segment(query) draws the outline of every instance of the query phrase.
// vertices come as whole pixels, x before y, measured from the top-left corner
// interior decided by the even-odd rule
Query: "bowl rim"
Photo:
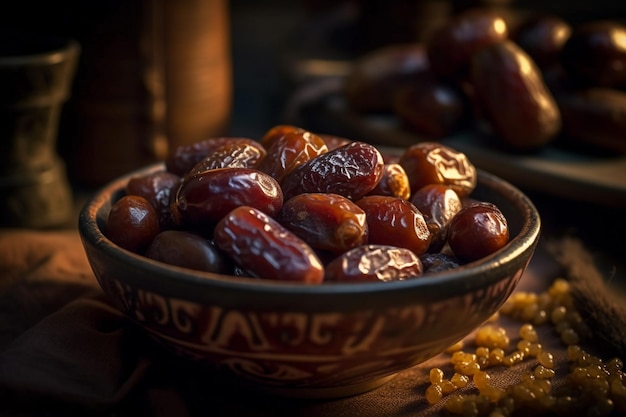
[[[134,170],[107,183],[89,197],[80,211],[78,219],[79,233],[85,247],[89,245],[102,252],[109,260],[139,268],[143,273],[129,279],[129,283],[162,291],[165,279],[168,296],[178,296],[202,301],[206,292],[238,297],[242,303],[248,302],[252,305],[263,305],[262,296],[272,296],[277,302],[293,305],[303,302],[309,305],[311,299],[330,304],[344,300],[347,295],[359,296],[359,304],[378,303],[392,295],[398,305],[413,304],[417,301],[448,298],[454,295],[460,295],[499,282],[504,276],[526,267],[538,242],[541,230],[541,220],[538,210],[528,196],[509,182],[477,168],[479,185],[507,191],[506,198],[523,213],[523,221],[519,230],[503,248],[488,256],[446,272],[429,274],[419,278],[388,282],[336,283],[325,283],[313,285],[294,282],[233,276],[193,270],[163,263],[121,248],[106,237],[98,224],[98,212],[119,192],[131,177],[165,169],[164,164],[160,162]],[[444,294],[439,290],[446,287]],[[153,277],[149,281],[146,276]]]

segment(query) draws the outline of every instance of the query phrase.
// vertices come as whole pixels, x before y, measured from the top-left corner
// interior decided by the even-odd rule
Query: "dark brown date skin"
[[[324,267],[312,248],[305,242],[272,218],[260,211],[250,206],[241,206],[231,210],[214,228],[214,240],[217,246],[245,270],[259,278],[267,279],[299,282],[309,284],[319,284],[323,282],[324,276]]]
[[[362,142],[355,141],[318,156],[300,165],[284,178],[282,185],[284,196],[288,199],[298,194],[316,192],[338,194],[350,199],[355,200],[369,193],[378,183],[382,177],[384,166],[383,157],[375,146]]]
[[[186,176],[192,175],[213,169],[226,168],[257,168],[265,157],[267,153],[265,149],[257,144],[252,144],[246,141],[236,141],[226,143],[220,146],[211,152],[191,169]]]
[[[400,164],[396,163],[385,163],[382,177],[378,184],[367,195],[382,195],[398,197],[408,200],[411,193],[409,180],[406,173]]]
[[[592,21],[576,26],[564,46],[562,53],[562,63],[569,74],[575,77],[582,83],[588,86],[619,88],[626,88],[626,41],[626,26],[615,21]]]
[[[242,168],[223,168],[206,171],[195,175],[186,177],[178,190],[174,205],[176,216],[184,225],[193,226],[213,225],[234,208],[244,205],[255,207],[271,216],[276,215],[283,205],[283,193],[277,181],[267,174],[254,169]]]
[[[460,261],[453,256],[440,252],[428,252],[420,256],[420,261],[422,262],[423,270],[423,274],[431,274],[449,271],[459,267],[461,265]]]
[[[410,43],[385,46],[367,53],[356,60],[351,70],[345,78],[344,89],[346,99],[351,108],[359,112],[383,112],[393,110],[393,97],[398,88],[418,82],[422,79],[429,79],[433,77],[430,71],[430,66],[424,45],[420,43]]]
[[[421,262],[418,256],[408,249],[404,248],[386,245],[364,245],[353,249],[349,250],[327,264],[325,271],[325,281],[330,282],[375,282],[380,281],[385,282],[409,279],[421,276],[423,271]]]
[[[559,16],[547,14],[536,14],[526,19],[515,29],[511,35],[511,39],[515,41],[521,48],[529,54],[542,71],[549,69],[561,64],[561,56],[563,48],[572,33],[572,26]]]
[[[442,184],[450,187],[461,197],[466,197],[475,189],[477,178],[477,172],[475,167],[464,153],[437,142],[421,142],[408,147],[402,154],[398,162],[404,169],[409,179],[412,193],[429,184]]]
[[[295,133],[302,133],[306,132],[306,130],[297,126],[285,124],[274,126],[267,131],[261,138],[259,142],[265,149],[269,149],[276,140],[288,134]]]
[[[426,138],[438,139],[453,134],[469,123],[470,117],[470,110],[468,101],[463,92],[453,84],[441,80],[437,81],[418,83],[399,89],[394,97],[393,110],[398,119],[409,129]]]
[[[509,35],[509,30],[506,22],[500,15],[494,12],[481,9],[473,9],[464,12],[454,17],[449,21],[431,33],[426,41],[429,60],[432,71],[440,77],[457,81],[466,79],[471,57],[478,51],[484,47],[508,39]]]
[[[277,218],[281,224],[290,230],[316,250],[322,250],[337,253],[341,253],[360,245],[367,243],[368,232],[365,212],[353,202],[345,197],[336,194],[324,193],[306,193],[297,195],[285,202]]]
[[[457,213],[450,222],[448,228],[448,243],[454,255],[464,262],[474,261],[490,255],[506,245],[509,240],[509,231],[506,219],[499,209],[493,204],[486,202],[478,202],[466,206]]]
[[[307,131],[296,131],[282,135],[275,139],[267,150],[267,157],[260,164],[258,169],[270,175],[281,183],[285,176],[292,172],[296,167],[307,161],[328,151],[325,141],[317,135]]]
[[[365,212],[368,226],[368,243],[397,246],[407,248],[419,256],[428,250],[431,239],[431,235],[423,215],[411,202],[397,197],[370,195],[357,200],[356,204]]]
[[[112,241],[120,247],[139,254],[143,254],[154,238],[160,231],[159,226],[159,217],[157,211],[147,199],[143,197],[134,195],[125,195],[113,204],[109,212],[104,229],[105,235]]]
[[[169,153],[165,160],[166,170],[182,177],[186,176],[190,170],[212,152],[224,144],[232,142],[241,141],[260,148],[264,153],[266,149],[258,142],[248,138],[230,137],[213,137],[191,144],[178,146]]]
[[[557,100],[562,113],[563,129],[569,139],[592,148],[608,150],[622,154],[626,154],[626,92],[614,89],[595,87],[560,95]]]
[[[157,212],[159,219],[160,229],[163,230],[173,227],[174,223],[170,209],[170,205],[174,199],[177,190],[182,180],[178,175],[165,171],[160,171],[145,175],[133,177],[128,182],[126,186],[126,194],[142,196],[147,199]]]
[[[232,268],[212,242],[197,234],[189,231],[169,230],[165,230],[156,235],[145,254],[149,258],[172,265],[203,271],[223,274],[232,272]]]
[[[554,140],[561,130],[561,116],[555,99],[543,80],[540,70],[529,55],[512,41],[504,41],[486,47],[474,54],[471,61],[471,82],[474,88],[475,98],[487,123],[491,126],[494,135],[501,144],[514,150],[523,151],[535,150]]]
[[[424,216],[427,225],[431,234],[431,242],[429,250],[433,252],[441,249],[446,241],[447,228],[450,221],[462,208],[462,201],[456,192],[451,188],[442,184],[430,184],[423,187],[413,194],[410,200]]]

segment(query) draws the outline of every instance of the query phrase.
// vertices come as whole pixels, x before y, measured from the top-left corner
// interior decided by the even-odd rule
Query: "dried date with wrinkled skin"
[[[306,193],[297,195],[285,202],[277,218],[280,223],[304,240],[315,249],[337,253],[341,253],[360,245],[367,243],[368,232],[365,212],[352,201],[340,195],[325,193]]]
[[[325,271],[325,282],[358,282],[395,281],[409,279],[421,276],[423,272],[422,264],[418,256],[409,249],[387,245],[377,245],[371,244],[357,247],[344,253],[327,264]]]
[[[350,199],[355,200],[369,193],[378,183],[381,179],[384,167],[384,162],[381,154],[373,145],[362,142],[355,141],[318,156],[302,164],[292,171],[281,183],[286,200],[298,194],[314,192],[338,194]]]
[[[290,125],[276,125],[268,130],[261,138],[259,142],[265,149],[269,149],[276,140],[288,134],[295,133],[303,133],[307,131],[302,128],[296,126]]]
[[[355,202],[365,212],[368,226],[368,243],[375,244],[392,245],[407,248],[419,256],[428,250],[431,239],[431,235],[423,215],[411,202],[397,197],[372,195],[363,197]]]
[[[257,145],[253,145],[245,141],[233,141],[224,144],[213,151],[197,164],[188,172],[187,176],[192,175],[213,169],[226,168],[257,168],[259,164],[263,161],[267,153],[265,149]]]
[[[323,282],[324,274],[324,267],[312,248],[305,242],[283,226],[277,221],[255,208],[247,206],[241,206],[231,211],[214,227],[214,240],[216,245],[244,269],[259,278],[277,280],[301,282],[308,284],[319,284]]]
[[[408,200],[411,194],[409,180],[407,175],[402,166],[396,163],[385,163],[384,165],[383,174],[380,181],[368,195],[381,195],[394,196]]]
[[[281,183],[285,176],[292,172],[296,167],[311,159],[324,153],[328,152],[328,147],[322,138],[308,131],[295,131],[286,134],[274,140],[271,145],[267,150],[267,157],[260,164],[258,169],[269,174]]]
[[[398,163],[403,167],[409,178],[412,193],[429,184],[443,184],[451,187],[462,198],[467,196],[475,189],[477,178],[477,172],[475,167],[464,153],[437,142],[420,142],[407,148],[400,157]]]
[[[165,164],[166,170],[182,177],[186,176],[191,169],[209,154],[221,146],[228,143],[240,141],[260,148],[264,153],[266,149],[258,142],[248,138],[236,137],[213,137],[190,144],[178,146],[169,153],[165,160]]]
[[[423,187],[413,194],[410,200],[424,216],[432,237],[429,251],[433,252],[441,249],[446,242],[447,227],[450,221],[462,208],[462,201],[456,192],[448,186],[441,184],[430,184]]]
[[[420,256],[420,259],[422,263],[423,269],[423,274],[430,274],[449,271],[456,268],[460,267],[460,261],[451,255],[440,252],[428,252]]]
[[[173,206],[177,217],[185,225],[192,226],[213,225],[234,208],[244,205],[255,207],[271,216],[276,215],[283,205],[283,193],[277,181],[267,174],[254,169],[242,168],[222,168],[202,172],[185,178],[177,193],[175,202]]]
[[[488,202],[477,202],[463,208],[451,220],[448,227],[448,244],[454,255],[464,262],[470,262],[488,256],[506,245],[509,240],[509,231],[506,219],[497,206]]]

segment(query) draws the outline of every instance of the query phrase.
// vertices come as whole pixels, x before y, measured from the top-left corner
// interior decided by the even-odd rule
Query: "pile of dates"
[[[123,194],[111,207],[103,231],[110,240],[126,249],[164,263],[192,269],[230,275],[307,283],[383,281],[402,280],[451,269],[489,255],[509,242],[507,219],[493,203],[473,200],[470,196],[477,182],[477,170],[464,154],[436,142],[424,142],[413,145],[398,155],[384,155],[374,145],[330,135],[316,134],[296,126],[278,124],[266,132],[260,140],[232,137],[218,137],[175,148],[165,160],[165,169],[130,177]]]
[[[617,21],[597,20],[572,24],[555,15],[521,13],[504,16],[491,9],[471,9],[454,16],[437,28],[422,42],[387,46],[370,52],[356,60],[344,83],[344,94],[350,109],[362,114],[385,112],[394,115],[402,126],[424,138],[436,139],[475,127],[492,139],[492,143],[513,152],[532,152],[552,143],[576,149],[592,148],[614,154],[626,154],[626,26]]]

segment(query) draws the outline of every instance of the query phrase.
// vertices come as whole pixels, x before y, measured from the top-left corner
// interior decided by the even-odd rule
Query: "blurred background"
[[[79,185],[96,186],[128,170],[162,158],[170,147],[218,135],[243,136],[257,139],[272,126],[287,121],[291,97],[304,84],[314,79],[340,76],[348,70],[346,63],[370,50],[389,44],[420,40],[434,27],[462,9],[479,6],[510,10],[534,10],[557,14],[572,22],[625,15],[626,3],[612,0],[583,1],[431,0],[333,0],[124,0],[96,1],[62,0],[58,1],[24,0],[11,5],[11,12],[0,13],[0,26],[5,29],[30,30],[73,37],[80,42],[82,50],[71,96],[63,111],[58,140],[59,153],[66,159],[71,182]]]

